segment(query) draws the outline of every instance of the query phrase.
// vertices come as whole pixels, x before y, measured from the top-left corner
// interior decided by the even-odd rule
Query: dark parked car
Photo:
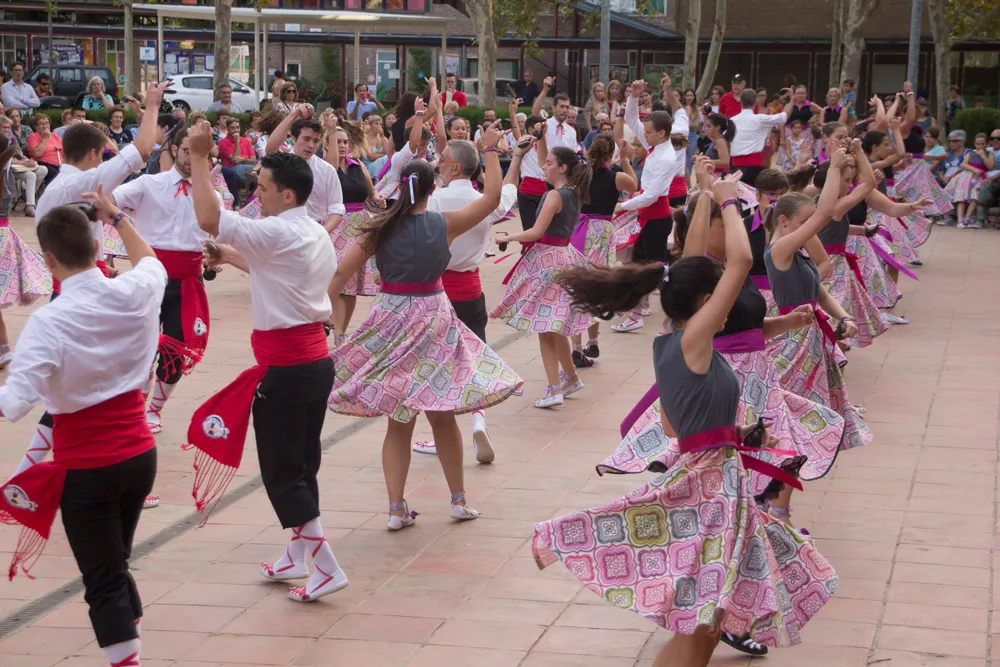
[[[42,65],[32,69],[26,77],[26,81],[34,87],[40,74],[46,73],[50,75],[52,83],[51,89],[54,95],[41,99],[42,108],[66,108],[81,104],[84,97],[87,93],[87,84],[93,77],[98,76],[103,80],[106,92],[117,101],[118,97],[118,86],[117,81],[110,69],[106,67],[83,65],[57,65],[53,67]]]

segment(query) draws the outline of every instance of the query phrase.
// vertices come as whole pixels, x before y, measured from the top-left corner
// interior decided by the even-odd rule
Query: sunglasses
[[[1000,136],[991,136],[990,139],[992,141],[1000,141]]]

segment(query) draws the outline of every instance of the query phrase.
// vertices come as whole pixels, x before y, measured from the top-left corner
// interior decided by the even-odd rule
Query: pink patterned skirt
[[[895,191],[898,197],[906,201],[914,202],[926,197],[932,201],[931,205],[924,209],[925,215],[943,215],[952,211],[954,207],[951,199],[935,179],[929,166],[922,159],[913,159],[907,167],[895,173]]]
[[[791,330],[788,336],[768,343],[768,350],[780,379],[780,385],[788,391],[834,410],[844,419],[845,430],[840,449],[844,450],[869,444],[873,435],[851,405],[841,369],[843,356],[837,345],[826,338],[816,320],[809,326]]]
[[[979,189],[985,181],[984,175],[979,172],[974,173],[967,170],[963,170],[945,186],[944,190],[954,203],[965,202],[975,202],[979,195]]]
[[[499,319],[517,330],[532,333],[556,333],[566,336],[584,333],[594,320],[590,315],[572,309],[568,292],[553,281],[560,270],[586,264],[587,260],[582,253],[571,245],[559,246],[536,243],[527,250],[513,270],[504,298],[488,315],[493,319]]]
[[[340,223],[330,234],[334,247],[338,263],[342,261],[347,252],[359,237],[367,221],[367,215],[363,209],[349,212],[343,216]],[[378,293],[377,272],[374,256],[362,265],[361,270],[355,275],[350,278],[340,294],[349,296],[374,296]]]
[[[700,624],[738,635],[749,634],[756,642],[776,647],[800,643],[802,628],[828,600],[838,585],[835,571],[807,537],[756,508],[741,459],[733,446],[682,455],[673,469],[610,504],[536,524],[532,547],[536,562],[541,569],[561,560],[568,570],[597,595],[617,607],[630,610],[674,632],[692,635]]]
[[[0,218],[0,309],[6,308],[12,305],[26,306],[31,304],[39,298],[50,295],[52,291],[52,276],[46,267],[43,257],[27,244],[23,242],[5,218]]]
[[[595,215],[581,214],[581,224],[586,224],[586,235],[583,253],[586,258],[598,266],[609,266],[615,264],[617,260],[616,248],[611,241],[615,228],[613,219]]]
[[[844,254],[828,251],[832,267],[831,275],[822,284],[851,317],[855,318],[858,330],[857,337],[846,340],[850,345],[863,348],[869,346],[876,337],[890,329],[879,309],[869,296],[866,285],[862,283],[848,259]],[[859,274],[862,270],[859,261],[857,267]]]
[[[118,231],[111,224],[103,223],[103,255],[108,256],[126,258],[128,257],[128,253]]]
[[[848,252],[853,253],[857,256],[867,292],[873,304],[880,309],[891,309],[902,295],[896,283],[886,274],[883,262],[872,248],[876,245],[887,255],[891,255],[891,250],[884,238],[878,235],[869,238],[859,235],[849,235],[847,245]]]
[[[613,230],[610,242],[616,253],[616,259],[621,262],[626,263],[631,261],[634,247],[634,238],[642,231],[638,219],[638,213],[634,211],[622,211],[612,219]]]
[[[919,253],[911,241],[908,233],[911,222],[886,215],[869,208],[865,224],[881,224],[889,233],[891,237],[889,243],[892,254],[901,264],[908,264],[919,260]]]
[[[335,382],[329,400],[329,409],[336,413],[364,417],[387,416],[396,421],[409,422],[421,411],[466,413],[496,405],[511,396],[524,383],[516,372],[459,320],[451,303],[443,292],[425,296],[380,293],[376,297],[365,320],[349,339],[331,352],[336,368]]]

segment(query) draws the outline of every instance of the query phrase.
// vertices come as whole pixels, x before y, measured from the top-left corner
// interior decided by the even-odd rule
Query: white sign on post
[[[398,80],[400,77],[400,69],[388,69],[388,78],[391,80]]]
[[[156,51],[155,47],[139,47],[140,62],[145,62],[152,63],[156,61]]]

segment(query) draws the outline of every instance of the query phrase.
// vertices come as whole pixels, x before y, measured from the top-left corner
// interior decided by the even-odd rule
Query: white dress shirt
[[[39,107],[40,101],[32,86],[23,81],[20,86],[16,85],[12,79],[0,86],[0,96],[5,107],[18,109],[24,111]]]
[[[98,185],[102,185],[104,193],[110,193],[124,182],[127,177],[144,166],[144,162],[137,148],[130,144],[121,150],[120,154],[92,169],[82,171],[73,165],[67,164],[62,165],[57,176],[47,187],[37,202],[35,216],[36,226],[53,207],[83,202],[83,193],[96,191]],[[103,259],[103,223],[98,221],[91,224],[98,247],[96,259]]]
[[[346,211],[340,180],[336,168],[314,154],[307,161],[313,173],[313,188],[306,204],[307,213],[314,221],[322,223],[331,215],[336,214],[345,215]]]
[[[730,153],[732,157],[751,155],[762,152],[767,138],[771,128],[784,126],[788,115],[783,112],[771,115],[761,114],[755,114],[752,108],[743,110],[731,119],[736,127],[736,134],[730,145]]]
[[[388,175],[390,183],[399,183],[402,171],[405,165],[411,160],[416,158],[415,153],[410,148],[408,140],[400,150],[395,152],[390,159],[390,166]]]
[[[0,388],[0,410],[11,422],[24,417],[34,406],[44,402],[50,414],[73,413],[145,386],[159,340],[159,311],[167,280],[164,266],[156,258],[142,258],[133,269],[112,280],[105,278],[99,269],[93,268],[70,277],[62,282],[60,298],[32,312],[18,340],[18,346],[6,384]]]
[[[454,239],[450,247],[451,258],[447,268],[453,271],[472,271],[476,269],[484,257],[488,246],[492,224],[504,217],[517,200],[517,187],[512,184],[504,184],[501,193],[501,202],[493,212],[473,228]],[[440,213],[445,213],[458,210],[484,196],[473,188],[470,179],[452,180],[447,186],[436,188],[428,199],[427,210]]]
[[[545,181],[545,176],[538,159],[538,152],[535,146],[522,157],[520,174],[521,178],[533,178],[538,180]]]
[[[250,289],[253,325],[256,330],[273,330],[326,321],[332,313],[332,306],[327,291],[336,270],[337,261],[330,235],[307,212],[306,207],[296,207],[278,215],[255,220],[244,218],[233,212],[221,211],[217,241],[233,246],[244,256],[250,269]]]
[[[570,148],[575,152],[579,152],[580,148],[576,129],[568,124],[561,123],[554,117],[546,119],[546,141],[549,151],[553,148],[562,146]]]
[[[647,142],[643,123],[639,117],[637,98],[630,97],[626,104],[624,120],[648,152],[643,168],[640,181],[641,191],[628,200],[622,203],[622,209],[631,211],[648,207],[655,203],[659,198],[667,195],[671,181],[677,169],[678,163],[683,165],[684,161],[678,156],[669,139],[653,147]],[[686,112],[680,108],[674,116],[671,132],[679,132],[681,127],[686,135],[688,124]]]
[[[175,167],[168,171],[153,175],[144,175],[115,189],[113,195],[116,205],[122,208],[135,209],[134,224],[139,233],[152,247],[162,250],[200,252],[208,235],[198,227],[191,194],[193,189],[189,181]],[[186,195],[181,186],[184,179],[188,181]]]

